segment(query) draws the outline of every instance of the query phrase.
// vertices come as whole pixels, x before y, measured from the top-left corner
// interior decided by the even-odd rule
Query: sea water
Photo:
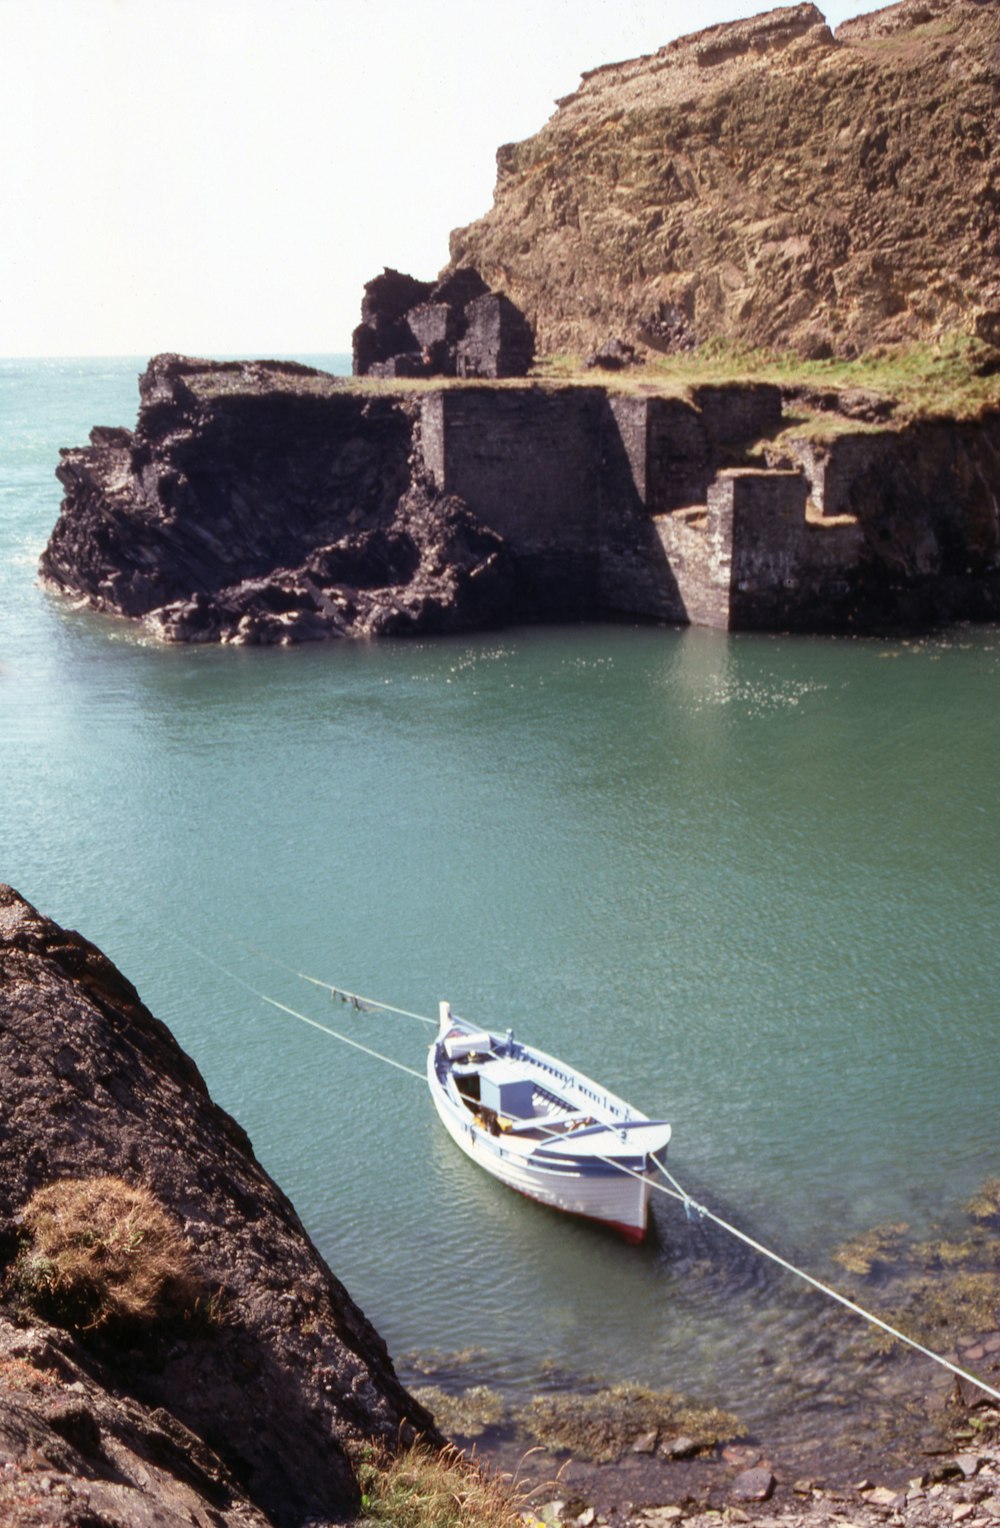
[[[416,1020],[345,1009],[297,972],[432,1017],[442,997],[463,1015],[535,1041],[673,1126],[672,1170],[718,1212],[828,1279],[836,1246],[877,1223],[906,1222],[918,1233],[961,1220],[961,1205],[998,1164],[1000,633],[970,626],[920,638],[849,640],[600,625],[268,650],[156,646],[133,624],[82,612],[37,586],[37,560],[59,511],[58,447],[84,443],[92,424],[132,424],[141,360],[0,362],[0,874],[46,914],[86,934],[115,961],[199,1065],[215,1098],[241,1121],[321,1250],[412,1378],[427,1352],[466,1354],[455,1374],[530,1394],[550,1372],[664,1385],[725,1404],[759,1427],[789,1403],[778,1381],[794,1370],[798,1408],[827,1314],[822,1300],[657,1200],[651,1241],[640,1251],[521,1199],[484,1177],[444,1136],[423,1084],[267,1004],[265,995],[420,1072],[430,1031]],[[830,1399],[830,1364],[813,1383],[817,1407]]]

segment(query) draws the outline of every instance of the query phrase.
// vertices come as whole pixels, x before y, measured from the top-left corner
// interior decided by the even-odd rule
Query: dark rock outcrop
[[[95,429],[89,447],[64,451],[58,475],[67,493],[62,513],[40,563],[44,580],[96,608],[147,620],[158,635],[173,640],[269,643],[406,632],[438,632],[488,624],[507,607],[509,575],[500,539],[475,521],[461,501],[437,491],[415,467],[419,414],[405,399],[354,395],[330,376],[293,363],[221,363],[168,356],[155,357],[140,380],[141,405],[136,430]]]
[[[365,285],[361,321],[352,338],[354,373],[381,379],[456,376],[491,379],[526,376],[534,360],[534,335],[530,325],[507,296],[490,290],[475,269],[460,266],[436,284],[420,281],[389,268]]]
[[[0,1505],[17,1501],[18,1481],[48,1477],[54,1501],[77,1504],[64,1521],[94,1524],[191,1522],[294,1525],[343,1519],[359,1502],[351,1450],[373,1438],[392,1446],[421,1434],[437,1439],[431,1416],[400,1386],[383,1342],[317,1253],[292,1206],[256,1161],[249,1140],[236,1122],[213,1103],[195,1066],[109,960],[86,940],[44,918],[9,887],[0,886],[0,1074],[4,1101],[0,1145],[0,1257],[10,1301],[20,1214],[37,1188],[63,1178],[112,1175],[150,1189],[176,1220],[211,1306],[205,1320],[116,1341],[110,1336],[42,1327],[15,1305],[0,1309],[0,1459]],[[161,1516],[137,1505],[150,1494],[160,1501]]]

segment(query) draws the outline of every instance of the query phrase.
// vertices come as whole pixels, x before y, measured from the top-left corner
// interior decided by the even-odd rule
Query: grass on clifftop
[[[789,352],[741,349],[723,341],[710,341],[694,352],[672,355],[646,352],[643,364],[617,371],[586,367],[581,355],[565,354],[538,358],[529,377],[492,380],[437,377],[425,379],[335,378],[324,373],[263,362],[250,367],[251,392],[288,390],[327,398],[346,391],[389,396],[488,386],[504,389],[570,386],[603,387],[613,393],[637,396],[687,396],[693,387],[767,381],[785,388],[811,390],[817,393],[861,393],[896,402],[892,422],[898,425],[917,418],[977,419],[990,408],[1000,408],[1000,353],[967,334],[951,334],[938,342],[878,348],[855,359],[808,360]],[[243,393],[249,385],[245,368],[235,363],[185,375],[186,386],[203,402]],[[800,434],[825,434],[843,429],[864,429],[865,425],[849,415],[805,406]]]
[[[648,355],[646,364],[617,373],[585,368],[580,356],[555,356],[539,362],[534,370],[538,380],[576,384],[605,382],[612,390],[636,394],[651,392],[681,395],[698,386],[745,382],[771,382],[783,387],[842,392],[864,392],[897,401],[902,418],[935,417],[975,419],[990,407],[1000,407],[1000,360],[993,348],[967,335],[952,335],[935,344],[915,344],[894,349],[880,348],[853,360],[840,359],[808,360],[788,352],[742,350],[720,342],[710,342],[695,352],[675,355]]]

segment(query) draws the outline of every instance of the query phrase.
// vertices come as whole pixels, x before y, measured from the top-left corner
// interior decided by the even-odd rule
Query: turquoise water
[[[58,511],[57,447],[84,442],[91,424],[133,423],[139,362],[0,362],[0,803],[3,823],[0,874],[45,912],[88,935],[115,960],[199,1064],[215,1097],[241,1120],[327,1258],[407,1368],[410,1350],[478,1350],[475,1372],[502,1386],[532,1389],[550,1357],[577,1374],[638,1378],[720,1400],[762,1426],[785,1402],[761,1382],[763,1355],[800,1364],[827,1318],[813,1297],[714,1242],[663,1200],[653,1242],[639,1252],[515,1197],[481,1176],[444,1137],[421,1085],[259,1002],[251,987],[421,1069],[427,1032],[413,1021],[351,1014],[295,975],[298,970],[430,1015],[445,997],[464,1015],[521,1032],[674,1125],[673,1169],[724,1214],[830,1277],[830,1251],[849,1234],[889,1219],[929,1227],[998,1170],[999,632],[971,627],[913,641],[828,640],[609,627],[520,630],[470,638],[266,651],[152,647],[135,628],[72,609],[35,585],[35,564]]]

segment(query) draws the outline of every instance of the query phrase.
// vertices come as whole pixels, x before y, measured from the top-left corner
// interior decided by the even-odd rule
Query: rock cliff
[[[540,352],[586,351],[612,335],[670,351],[720,338],[744,346],[790,348],[810,356],[845,355],[961,329],[1000,343],[1000,146],[995,129],[1000,93],[1000,8],[991,0],[905,0],[830,31],[814,4],[793,5],[681,39],[646,57],[592,70],[534,138],[499,149],[495,205],[483,219],[452,234],[452,265],[475,267],[490,285],[507,293],[533,324]]]
[[[144,619],[164,639],[195,641],[292,642],[335,636],[447,631],[488,622],[508,601],[508,575],[499,538],[478,524],[458,500],[440,493],[414,468],[414,411],[392,396],[352,395],[328,375],[291,363],[219,363],[167,355],[154,358],[140,380],[140,412],[136,429],[95,429],[88,448],[64,451],[58,473],[68,498],[40,565],[45,580],[100,609]]]
[[[383,1342],[319,1256],[288,1200],[259,1165],[241,1127],[213,1103],[197,1070],[123,976],[91,943],[44,918],[8,886],[0,886],[0,1083],[3,1098],[0,1155],[0,1521],[101,1525],[293,1525],[342,1521],[359,1501],[351,1453],[367,1440],[394,1445],[420,1433],[438,1439],[432,1419],[400,1386]],[[143,1186],[162,1205],[185,1249],[189,1279],[202,1293],[183,1313],[116,1326],[80,1319],[55,1324],[25,1306],[24,1212],[36,1191],[54,1182],[91,1179]],[[140,1233],[128,1245],[139,1261],[149,1250]]]

